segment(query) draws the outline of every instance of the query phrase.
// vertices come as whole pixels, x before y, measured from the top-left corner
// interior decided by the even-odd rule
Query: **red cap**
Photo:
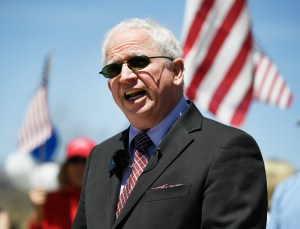
[[[95,145],[96,145],[94,141],[90,139],[83,137],[79,137],[70,141],[67,146],[67,159],[78,156],[78,157],[82,157],[87,158],[89,154]]]

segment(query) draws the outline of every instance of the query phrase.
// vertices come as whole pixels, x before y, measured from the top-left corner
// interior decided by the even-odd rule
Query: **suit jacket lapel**
[[[109,208],[107,212],[107,218],[109,226],[108,228],[112,228],[113,225],[115,220],[115,211],[119,195],[120,187],[121,184],[120,179],[117,175],[117,174],[114,173],[111,177],[111,181],[109,189],[109,198],[107,198],[107,206],[109,206]]]
[[[161,150],[162,155],[157,164],[153,169],[149,170],[149,167],[155,159],[155,154],[151,157],[145,171],[139,178],[136,185],[126,203],[120,215],[114,225],[115,229],[120,223],[138,202],[155,181],[164,171],[184,150],[188,145],[192,143],[193,139],[190,133],[197,130],[201,129],[202,120],[202,116],[193,103],[192,103],[183,115],[177,120],[169,131],[163,139],[159,146]]]
[[[107,212],[107,218],[109,226],[108,228],[112,228],[115,221],[115,217],[117,202],[118,202],[120,189],[121,183],[121,174],[116,173],[118,172],[114,172],[109,175],[110,177],[110,181],[109,192],[109,196],[107,199],[107,206],[109,206],[109,208]],[[112,155],[118,151],[127,151],[128,147],[128,143],[129,129],[126,130],[122,132],[122,136],[117,142],[115,146],[116,148],[115,152],[112,153]],[[109,167],[108,172],[109,173],[111,172]]]

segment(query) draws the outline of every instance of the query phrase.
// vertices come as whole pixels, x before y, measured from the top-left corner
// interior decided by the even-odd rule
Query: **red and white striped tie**
[[[139,177],[142,173],[148,162],[148,158],[146,150],[152,143],[151,139],[149,137],[145,132],[142,132],[136,136],[134,140],[135,140],[135,146],[136,150],[134,154],[134,159],[132,171],[128,179],[127,180],[123,190],[120,196],[117,206],[116,215],[116,219],[120,215],[121,211],[130,195]]]

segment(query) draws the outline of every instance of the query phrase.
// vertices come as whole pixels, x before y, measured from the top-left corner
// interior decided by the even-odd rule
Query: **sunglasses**
[[[154,56],[150,57],[142,55],[143,56],[136,56],[131,58],[124,62],[120,63],[113,63],[105,66],[99,73],[100,74],[102,74],[105,78],[109,78],[109,79],[113,78],[117,76],[121,73],[123,63],[127,63],[128,68],[134,71],[140,70],[146,67],[150,64],[150,59],[155,58],[165,58],[170,60],[173,61],[174,59],[170,57],[164,56]]]

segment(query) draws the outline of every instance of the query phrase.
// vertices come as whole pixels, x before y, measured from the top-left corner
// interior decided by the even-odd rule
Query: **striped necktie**
[[[116,219],[120,215],[121,211],[130,195],[139,177],[142,173],[148,162],[147,149],[152,143],[151,139],[149,137],[145,132],[140,132],[135,138],[135,147],[134,160],[132,168],[132,172],[127,180],[123,190],[119,198],[119,200],[117,206],[116,215]]]

